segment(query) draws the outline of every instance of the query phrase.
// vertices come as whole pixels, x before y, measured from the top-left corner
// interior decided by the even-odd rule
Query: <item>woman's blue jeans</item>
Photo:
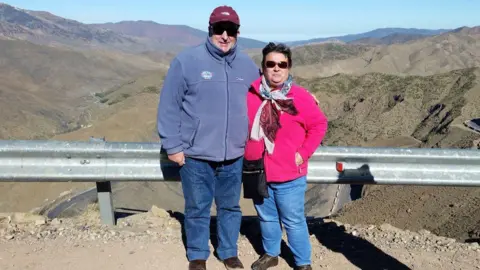
[[[269,183],[268,191],[270,197],[259,201],[253,201],[259,217],[262,237],[263,247],[266,253],[271,256],[278,256],[280,252],[282,237],[282,224],[284,227],[287,235],[288,245],[293,253],[296,265],[298,266],[311,264],[311,247],[308,229],[304,210],[305,194],[307,186],[306,177],[302,177],[285,183]]]

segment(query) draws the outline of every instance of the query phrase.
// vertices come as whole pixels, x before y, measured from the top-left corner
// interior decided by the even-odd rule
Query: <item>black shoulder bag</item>
[[[269,198],[268,189],[264,165],[264,159],[265,151],[264,151],[261,158],[256,160],[243,160],[243,167],[242,180],[244,192],[244,198],[250,199]]]

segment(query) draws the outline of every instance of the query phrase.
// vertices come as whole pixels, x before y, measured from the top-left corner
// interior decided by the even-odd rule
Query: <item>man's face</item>
[[[212,25],[212,34],[211,38],[213,43],[225,53],[229,51],[234,45],[237,40],[238,33],[239,35],[238,26],[233,23],[229,22],[220,22]]]

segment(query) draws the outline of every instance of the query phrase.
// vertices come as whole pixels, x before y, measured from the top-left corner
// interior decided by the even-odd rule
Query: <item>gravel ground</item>
[[[0,270],[17,269],[73,269],[188,269],[182,237],[182,215],[154,207],[150,211],[119,219],[117,226],[111,227],[99,224],[98,211],[93,207],[83,215],[75,218],[47,220],[43,217],[24,213],[0,213]],[[479,269],[480,269],[480,246],[476,243],[461,243],[452,238],[439,237],[426,230],[416,232],[400,230],[388,224],[376,225],[355,225],[343,224],[334,220],[310,220],[309,225],[311,234],[313,269]],[[261,253],[261,248],[258,224],[254,219],[246,219],[243,224],[241,236],[239,240],[239,252],[247,270],[250,265]],[[292,254],[285,243],[282,248],[282,257],[280,265],[274,269],[292,269]],[[221,263],[214,257],[213,252],[208,262],[209,269],[225,269]],[[215,236],[214,225],[211,236]]]

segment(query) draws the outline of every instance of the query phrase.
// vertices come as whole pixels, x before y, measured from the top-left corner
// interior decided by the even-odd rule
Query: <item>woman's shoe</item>
[[[254,270],[265,270],[271,267],[279,265],[278,264],[278,256],[274,257],[272,257],[266,254],[264,254],[256,261],[252,264],[251,269]]]

